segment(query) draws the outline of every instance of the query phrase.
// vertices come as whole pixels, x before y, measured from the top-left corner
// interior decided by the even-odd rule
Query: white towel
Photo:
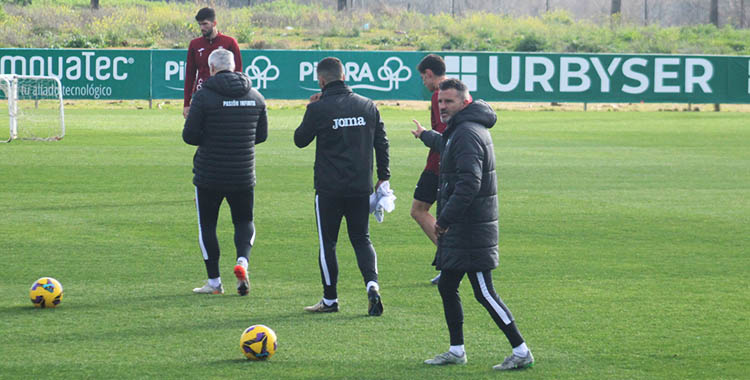
[[[389,181],[384,181],[370,196],[369,203],[370,201],[370,213],[374,214],[375,218],[378,223],[382,223],[384,216],[384,212],[392,212],[395,208],[395,200],[397,199],[393,191],[390,187]]]

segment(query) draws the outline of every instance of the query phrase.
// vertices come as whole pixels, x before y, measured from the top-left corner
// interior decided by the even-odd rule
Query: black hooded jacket
[[[441,152],[439,189],[437,211],[437,224],[448,229],[438,240],[438,247],[434,263],[439,270],[445,269],[468,272],[476,272],[494,269],[498,264],[498,207],[494,149],[489,129],[493,127],[497,120],[496,114],[486,102],[479,100],[473,102],[450,119],[443,134],[429,130],[422,133],[419,138],[428,146]]]
[[[203,83],[202,88],[194,94],[182,134],[184,142],[198,146],[193,159],[193,183],[198,187],[230,192],[250,189],[256,185],[254,155],[255,145],[267,140],[268,126],[265,101],[262,95],[252,88],[250,80],[244,73],[223,71],[211,77]]]
[[[369,196],[373,190],[373,148],[375,152],[378,179],[387,181],[390,177],[389,164],[389,145],[384,126],[377,108],[371,100],[355,93],[342,81],[335,81],[326,85],[319,100],[308,104],[302,123],[294,132],[294,141],[297,147],[304,148],[316,138],[316,148],[314,170],[314,185],[317,192],[325,195],[346,197]]]

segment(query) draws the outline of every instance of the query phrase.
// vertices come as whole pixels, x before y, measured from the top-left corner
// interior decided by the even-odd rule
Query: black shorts
[[[428,171],[423,171],[415,189],[413,198],[420,201],[430,204],[432,204],[436,202],[439,183],[439,176],[432,172]]]

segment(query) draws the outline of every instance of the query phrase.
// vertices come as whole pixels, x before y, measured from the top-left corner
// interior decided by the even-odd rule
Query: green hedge
[[[220,30],[235,37],[243,48],[265,49],[438,50],[616,53],[657,53],[750,55],[750,29],[738,30],[728,26],[717,28],[711,25],[703,25],[663,28],[655,25],[643,26],[623,23],[616,19],[604,24],[576,20],[566,11],[551,12],[539,17],[513,18],[505,15],[473,13],[454,18],[450,14],[427,15],[399,10],[376,13],[360,11],[342,12],[319,6],[298,4],[291,0],[278,0],[253,7],[235,8],[216,7]],[[0,47],[57,48],[185,48],[190,40],[200,34],[193,16],[201,5],[191,2],[170,3],[141,0],[102,0],[100,10],[90,10],[88,0],[34,0],[30,5],[22,5],[23,1],[4,0],[0,9]]]

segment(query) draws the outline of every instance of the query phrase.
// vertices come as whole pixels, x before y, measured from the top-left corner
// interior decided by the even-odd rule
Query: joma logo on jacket
[[[341,118],[333,119],[333,124],[332,129],[336,130],[336,129],[344,127],[366,126],[366,123],[364,117],[351,117],[349,118]]]

